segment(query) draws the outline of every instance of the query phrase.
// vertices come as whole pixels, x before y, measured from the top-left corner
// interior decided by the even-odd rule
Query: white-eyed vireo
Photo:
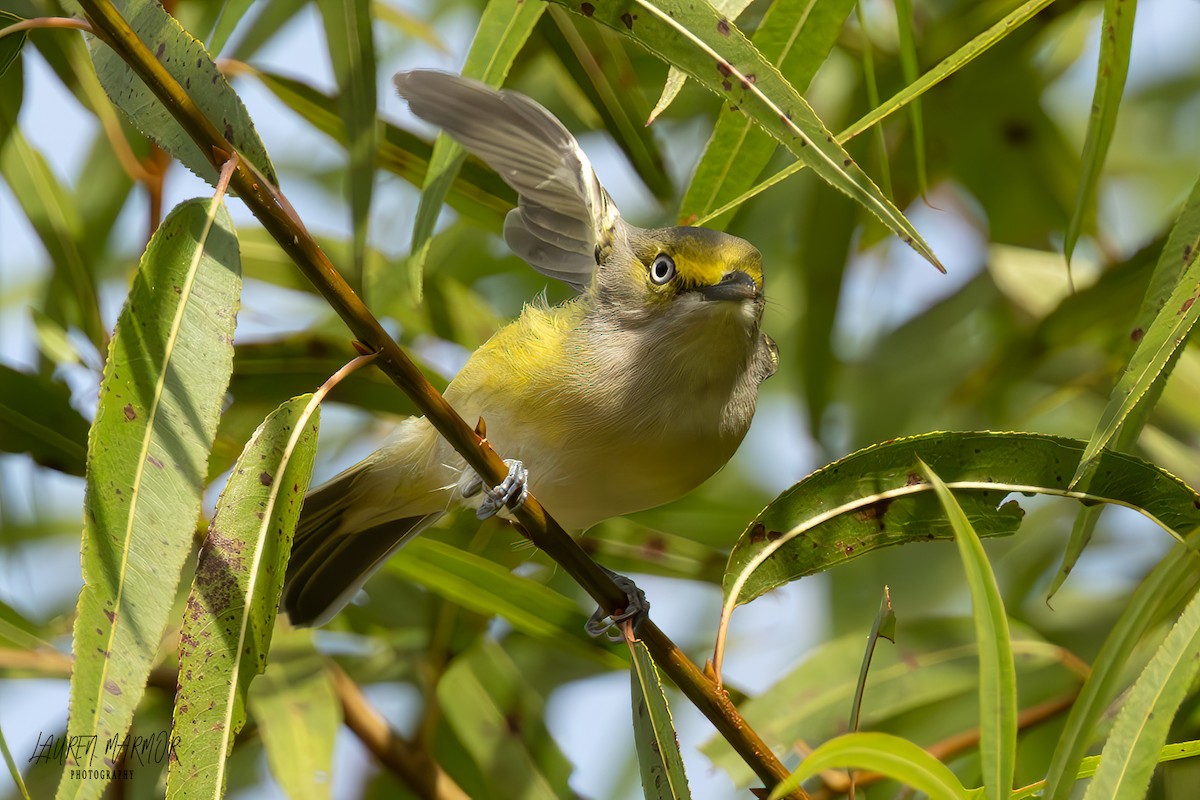
[[[489,442],[511,465],[508,480],[480,494],[476,475],[423,417],[406,419],[387,445],[307,495],[295,538],[283,603],[294,625],[323,624],[352,598],[369,576],[407,541],[454,507],[482,502],[481,517],[522,500],[526,486],[567,530],[581,531],[603,519],[660,505],[690,492],[729,460],[750,426],[760,383],[776,370],[776,346],[759,329],[764,302],[760,252],[740,238],[704,228],[641,229],[624,222],[571,133],[542,106],[523,95],[445,73],[415,70],[395,76],[396,87],[417,116],[439,126],[489,165],[519,193],[519,206],[507,215],[503,234],[512,250],[540,272],[578,288],[580,296],[554,308],[535,302],[478,349],[447,388],[444,398],[468,421],[484,418]]]

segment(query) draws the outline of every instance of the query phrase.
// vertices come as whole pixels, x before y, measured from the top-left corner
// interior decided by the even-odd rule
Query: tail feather
[[[326,623],[351,600],[378,568],[405,543],[441,517],[444,512],[439,511],[383,521],[377,515],[363,514],[364,507],[373,501],[368,485],[369,463],[365,462],[344,472],[312,492],[306,497],[294,539],[283,591],[283,605],[293,625],[318,626]]]

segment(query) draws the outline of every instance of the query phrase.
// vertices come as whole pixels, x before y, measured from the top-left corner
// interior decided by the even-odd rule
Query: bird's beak
[[[741,271],[734,271],[724,275],[721,281],[716,284],[696,288],[704,301],[730,301],[756,299],[761,294],[758,285],[750,275]]]

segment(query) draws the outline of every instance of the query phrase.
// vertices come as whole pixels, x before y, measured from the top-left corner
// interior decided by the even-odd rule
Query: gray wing
[[[597,245],[606,250],[622,223],[614,203],[599,182],[588,159],[570,132],[544,107],[520,93],[493,89],[485,84],[448,73],[424,70],[397,73],[394,80],[398,91],[418,117],[438,126],[484,161],[519,193],[519,206],[507,215],[503,236],[514,252],[543,274],[582,289],[589,285],[595,268]]]

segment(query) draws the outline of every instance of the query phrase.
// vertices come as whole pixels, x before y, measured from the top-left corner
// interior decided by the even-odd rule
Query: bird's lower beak
[[[761,294],[758,285],[750,275],[741,271],[735,271],[724,275],[721,281],[715,285],[700,287],[697,290],[705,301],[726,301],[755,299]]]

